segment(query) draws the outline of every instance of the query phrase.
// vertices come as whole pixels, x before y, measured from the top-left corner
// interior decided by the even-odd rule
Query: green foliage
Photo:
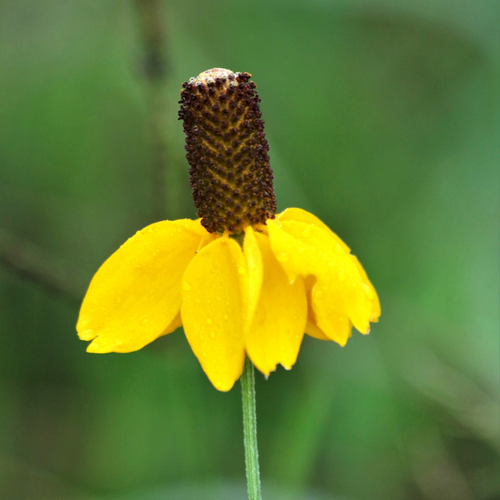
[[[132,2],[0,0],[0,228],[66,265],[78,299],[99,265],[135,231],[156,220],[148,99],[158,91],[167,111],[162,122],[168,135],[167,217],[192,217],[181,125],[176,121],[180,83],[213,66],[251,72],[260,93],[280,209],[296,205],[313,212],[342,237],[359,257],[381,296],[382,317],[368,338],[355,333],[345,348],[305,338],[296,366],[289,372],[280,369],[267,380],[257,376],[257,405],[264,498],[344,498],[348,500],[491,499],[499,498],[499,260],[498,44],[496,38],[500,7],[497,1],[436,0],[432,2],[378,0],[237,2],[225,0],[164,2],[168,60],[165,88],[150,89],[141,70],[142,49],[137,12]],[[0,266],[0,497],[9,499],[178,498],[244,498],[244,468],[239,387],[224,395],[212,389],[180,330],[131,355],[89,355],[74,333],[78,307]]]

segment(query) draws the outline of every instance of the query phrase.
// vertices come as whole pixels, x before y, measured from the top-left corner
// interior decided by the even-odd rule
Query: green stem
[[[243,417],[244,441],[247,487],[249,500],[262,500],[258,456],[256,406],[254,368],[252,362],[247,358],[245,362],[244,370],[241,378]]]

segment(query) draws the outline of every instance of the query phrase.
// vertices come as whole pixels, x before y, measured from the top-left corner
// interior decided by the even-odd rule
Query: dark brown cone
[[[186,148],[193,196],[202,224],[208,232],[223,232],[240,233],[247,225],[265,224],[267,219],[274,218],[276,207],[273,185],[273,175],[269,162],[269,147],[264,132],[264,124],[259,107],[260,100],[248,73],[234,73],[226,69],[214,68],[183,84],[181,95],[179,118],[183,120],[183,126],[186,137]]]

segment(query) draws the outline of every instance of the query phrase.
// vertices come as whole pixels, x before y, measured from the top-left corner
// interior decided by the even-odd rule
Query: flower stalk
[[[254,367],[250,359],[246,358],[244,370],[241,379],[242,400],[243,412],[243,422],[245,457],[247,484],[247,488],[249,500],[261,500],[261,488],[259,467],[257,437],[257,426],[256,405]]]

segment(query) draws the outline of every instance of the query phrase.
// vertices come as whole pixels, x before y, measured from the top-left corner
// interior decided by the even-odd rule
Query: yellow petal
[[[347,327],[350,319],[356,328],[363,333],[368,333],[372,307],[371,303],[363,289],[363,280],[351,256],[324,230],[317,226],[297,221],[268,221],[269,233],[274,253],[292,281],[298,275],[305,277],[312,275],[318,278],[310,294],[317,325],[328,336],[343,346],[347,340]]]
[[[363,280],[363,289],[368,298],[372,304],[372,315],[370,319],[371,322],[378,322],[381,313],[381,309],[379,299],[376,291],[369,279],[364,269],[355,255],[351,255],[351,257],[357,267],[360,274]]]
[[[256,234],[252,227],[249,226],[245,228],[245,235],[243,247],[243,251],[245,259],[247,272],[244,281],[244,295],[245,305],[244,310],[245,314],[244,318],[245,324],[244,330],[247,332],[253,320],[261,291],[263,276],[263,262],[261,252],[257,243]]]
[[[160,336],[164,336],[175,331],[178,328],[182,326],[182,322],[181,318],[180,309],[179,309],[178,313],[172,321],[165,330],[165,331],[162,332]]]
[[[194,257],[204,230],[198,221],[180,220],[178,221],[163,221],[149,226],[138,232],[117,250],[101,267],[92,280],[82,305],[77,326],[77,330],[82,341],[96,339],[88,348],[88,352],[130,352],[140,349],[167,331],[175,319],[180,307],[181,295],[181,277],[188,264]]]
[[[313,322],[308,315],[307,323],[306,321],[305,333],[310,336],[319,340],[322,340],[331,341],[332,339],[326,336],[324,332],[319,328],[315,322],[315,319]]]
[[[311,295],[312,289],[315,283],[316,277],[310,276],[304,280],[306,292],[308,309],[307,320],[305,329],[305,333],[314,338],[321,340],[331,341],[332,339],[325,335],[325,334],[317,325],[315,316],[312,308]]]
[[[308,303],[308,319],[306,327],[306,333],[320,340],[333,340],[342,346],[346,344],[351,335],[353,325],[350,319],[344,315],[341,308],[337,308],[331,315],[326,322],[322,320],[322,325],[328,333],[328,335],[319,327],[316,315],[313,306],[313,291],[316,284],[316,279],[311,280],[311,276],[306,279],[306,284]]]
[[[208,233],[206,230],[204,234],[202,237],[199,245],[198,250],[199,251],[207,245],[220,237],[220,235],[216,233]]]
[[[206,374],[216,389],[223,391],[230,390],[243,371],[245,356],[244,346],[243,291],[243,277],[246,272],[246,265],[242,250],[238,243],[232,239],[224,236],[205,246],[191,262],[183,276],[183,284],[181,314],[185,333],[191,347]]]
[[[314,225],[326,231],[346,252],[350,253],[350,248],[324,223],[318,218],[312,214],[302,209],[298,208],[287,208],[275,218],[281,221],[288,221],[292,220]]]
[[[292,220],[313,224],[327,231],[330,235],[345,251],[350,252],[349,248],[330,228],[314,215],[306,211],[299,208],[288,208],[276,217],[279,221]],[[365,271],[355,256],[351,254],[351,257],[354,261],[366,287],[363,288],[369,299],[372,303],[372,315],[370,319],[371,322],[377,322],[381,312],[379,299],[375,290],[372,284],[368,278]]]
[[[246,348],[249,357],[257,368],[266,375],[275,370],[278,363],[282,364],[286,369],[290,369],[296,361],[303,336],[307,317],[307,304],[304,283],[300,277],[291,285],[288,278],[273,254],[268,237],[261,234],[254,233],[260,248],[264,265],[264,275],[260,297],[253,323],[246,340]]]

